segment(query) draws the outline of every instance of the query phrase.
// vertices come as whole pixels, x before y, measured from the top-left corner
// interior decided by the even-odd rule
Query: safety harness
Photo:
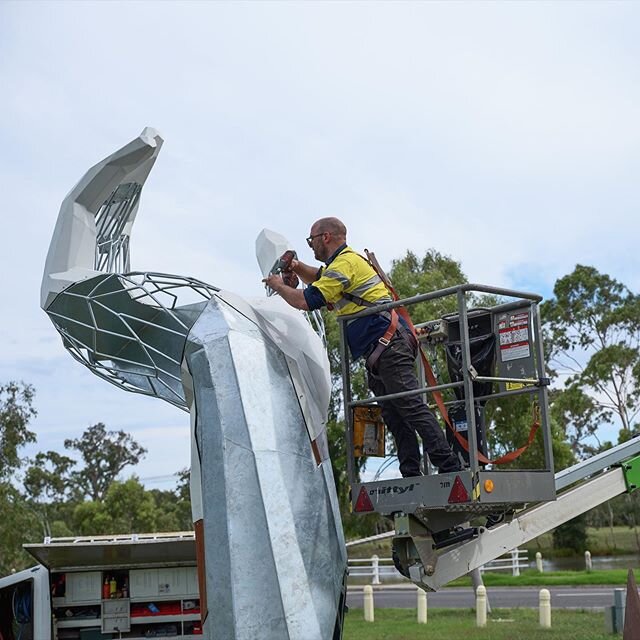
[[[430,364],[418,339],[414,325],[406,308],[402,306],[381,314],[390,314],[390,323],[388,328],[366,360],[367,366],[372,372],[378,359],[389,344],[395,333],[399,330],[407,340],[413,338],[417,344],[423,365],[428,386],[433,387],[438,384]],[[531,445],[540,426],[539,406],[533,405],[533,422],[525,445],[494,460],[490,460],[481,452],[477,450],[477,459],[482,464],[505,464],[515,460]],[[469,454],[469,442],[452,425],[448,412],[440,391],[436,390],[431,392],[437,407],[446,425],[451,431],[462,448]],[[390,280],[379,264],[373,252],[365,249],[366,258],[358,254],[364,260],[372,267],[386,287],[395,302],[400,299]],[[380,305],[345,292],[342,296],[360,306],[367,307],[374,307]],[[398,321],[401,315],[410,331],[408,333]]]

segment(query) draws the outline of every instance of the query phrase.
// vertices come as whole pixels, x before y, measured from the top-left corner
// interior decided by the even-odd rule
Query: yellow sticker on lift
[[[511,382],[507,382],[506,385],[506,389],[507,391],[516,390],[526,387],[524,383]]]

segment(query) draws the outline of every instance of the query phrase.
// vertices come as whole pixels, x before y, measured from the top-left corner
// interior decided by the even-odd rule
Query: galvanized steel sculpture
[[[192,440],[191,494],[199,555],[200,585],[205,637],[232,640],[334,640],[341,637],[346,554],[328,452],[325,423],[330,391],[327,359],[321,341],[302,316],[276,297],[250,301],[192,278],[159,273],[130,271],[129,241],[143,186],[161,149],[162,137],[147,127],[139,137],[89,170],[63,201],[48,254],[41,291],[41,305],[51,319],[71,355],[102,378],[126,390],[156,396],[190,412]]]

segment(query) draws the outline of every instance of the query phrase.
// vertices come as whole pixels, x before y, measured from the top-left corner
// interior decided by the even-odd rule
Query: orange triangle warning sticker
[[[461,476],[456,476],[454,483],[448,498],[448,503],[454,503],[469,502],[469,496],[467,491],[460,477]]]
[[[357,499],[354,509],[355,512],[366,512],[373,511],[374,509],[373,505],[365,487],[366,486],[362,486]]]

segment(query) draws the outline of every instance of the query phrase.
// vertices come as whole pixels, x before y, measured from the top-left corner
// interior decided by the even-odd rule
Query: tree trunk
[[[611,540],[612,548],[615,549],[616,547],[613,526],[614,516],[612,506],[611,508],[610,502],[607,502],[607,506],[609,517],[609,524],[611,536]]]

